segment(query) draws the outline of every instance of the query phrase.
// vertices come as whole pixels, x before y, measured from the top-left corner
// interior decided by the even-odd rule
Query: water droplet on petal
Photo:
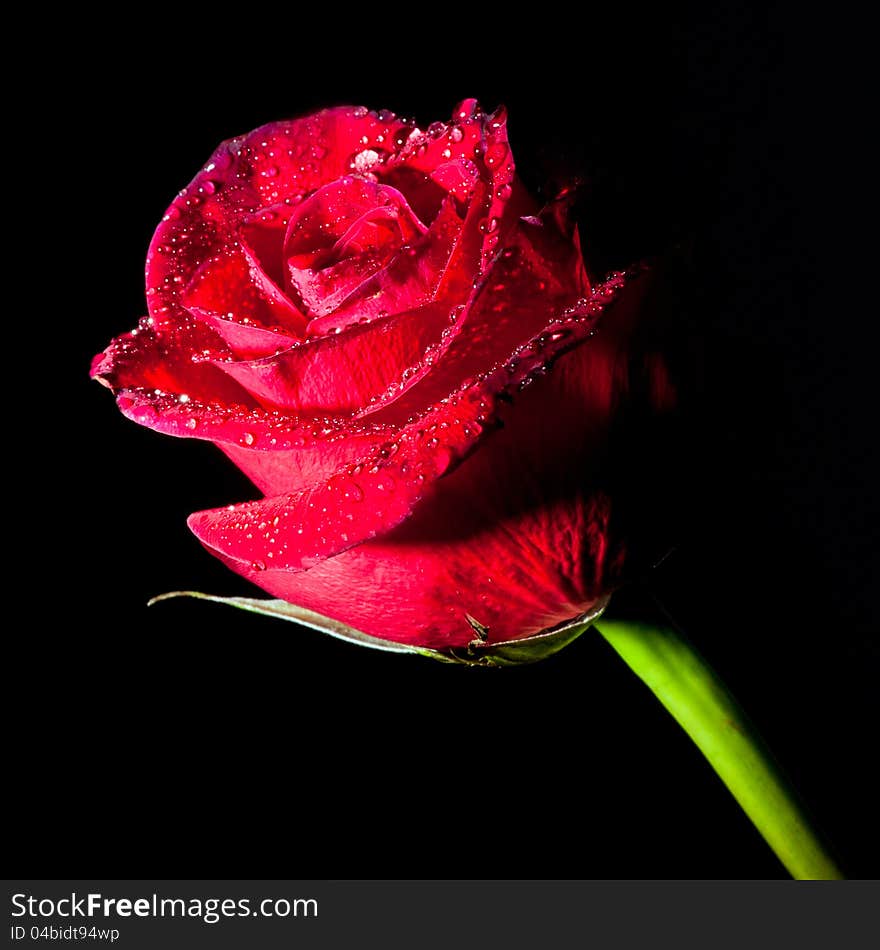
[[[375,149],[364,149],[353,156],[350,163],[351,167],[359,173],[364,173],[380,162],[380,154]]]
[[[487,147],[484,159],[485,163],[488,167],[493,168],[500,166],[506,157],[509,150],[507,145],[501,142],[497,142]]]
[[[383,491],[390,492],[395,490],[395,481],[388,472],[383,472],[379,477],[380,481],[377,481],[376,486],[379,491]]]
[[[258,572],[266,570],[266,563],[260,560],[257,560],[252,562],[250,566],[252,570]]]
[[[363,489],[361,487],[357,482],[352,481],[344,493],[345,497],[354,502],[359,502],[363,501],[364,495]]]
[[[247,431],[242,434],[239,440],[240,444],[248,446],[253,446],[257,440],[257,437],[252,433]]]

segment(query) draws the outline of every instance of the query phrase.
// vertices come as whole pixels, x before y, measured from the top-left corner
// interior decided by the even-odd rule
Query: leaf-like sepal
[[[297,623],[333,637],[366,647],[387,652],[422,655],[442,662],[473,666],[504,667],[522,665],[536,662],[554,654],[572,642],[603,614],[609,598],[603,598],[588,612],[553,628],[524,638],[493,643],[476,636],[467,647],[442,650],[387,640],[368,635],[341,622],[282,600],[239,597],[224,597],[193,591],[176,591],[160,595],[149,601],[149,605],[171,598],[188,597],[227,605],[243,610]]]

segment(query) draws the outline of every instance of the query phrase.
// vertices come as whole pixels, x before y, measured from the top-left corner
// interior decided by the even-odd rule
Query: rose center
[[[285,290],[300,301],[304,311],[311,318],[326,316],[341,306],[348,297],[424,235],[427,229],[398,190],[363,178],[353,176],[340,179],[321,188],[298,206],[289,221],[282,250]]]

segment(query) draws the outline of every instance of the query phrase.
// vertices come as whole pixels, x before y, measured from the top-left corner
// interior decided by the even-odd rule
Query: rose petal
[[[436,177],[434,173],[429,174],[423,171],[404,166],[380,167],[376,169],[376,178],[384,184],[392,186],[405,195],[412,209],[421,221],[429,223],[435,218],[444,199],[451,195],[460,204],[464,204],[472,191],[478,177],[477,169],[473,162],[463,162],[449,163],[450,168],[453,164],[458,169],[457,173],[449,171],[446,176]]]
[[[281,328],[297,339],[305,333],[306,319],[261,269],[258,262],[239,247],[235,247],[211,258],[199,267],[180,299],[181,305],[188,311],[197,315],[208,314],[240,323],[247,320],[264,328]]]
[[[199,324],[190,316],[190,323],[158,335],[151,324],[152,318],[145,318],[140,327],[113,340],[107,349],[93,359],[90,375],[117,393],[131,389],[144,393],[156,391],[161,398],[167,393],[207,402],[216,401],[221,404],[253,407],[257,402],[229,376],[209,363],[193,361],[200,352],[215,354],[219,336],[205,325]]]
[[[191,307],[190,311],[221,337],[231,352],[241,360],[250,360],[274,355],[299,341],[278,331],[268,329],[248,323],[240,323],[227,318]]]
[[[308,415],[331,415],[373,408],[398,395],[419,378],[426,368],[425,359],[430,350],[441,342],[444,330],[452,328],[457,311],[444,303],[426,306],[349,329],[345,332],[306,341],[268,358],[238,362],[221,362],[216,364],[264,405]]]
[[[431,367],[390,405],[379,407],[373,421],[397,425],[439,401],[474,377],[506,359],[519,346],[531,337],[540,335],[547,322],[588,294],[589,288],[578,248],[558,230],[555,216],[550,214],[532,221],[520,221],[485,282],[478,288],[475,299],[464,312],[437,352]]]
[[[454,112],[451,123],[436,123],[432,133],[413,133],[402,148],[387,160],[385,175],[402,166],[432,175],[447,162],[473,162],[481,178],[490,185],[480,224],[482,236],[481,270],[485,268],[498,247],[503,231],[505,208],[513,193],[515,167],[507,136],[507,114],[503,106],[490,116],[483,113],[475,99],[464,100]],[[439,184],[449,181],[445,176],[437,175],[432,179]],[[450,184],[453,188],[459,179],[453,178]]]
[[[297,490],[325,480],[341,468],[363,457],[388,440],[390,433],[381,427],[362,426],[354,430],[333,424],[332,420],[306,420],[241,403],[218,404],[201,401],[184,394],[154,389],[122,389],[117,396],[118,408],[131,420],[167,435],[194,438],[213,442],[265,493],[270,495]]]
[[[312,263],[331,250],[360,223],[373,217],[380,211],[382,217],[397,224],[404,241],[413,239],[428,230],[412,210],[403,194],[395,188],[357,177],[345,176],[318,190],[295,208],[289,220],[283,251],[284,259],[296,257],[299,264]]]
[[[402,166],[431,175],[434,170],[448,162],[473,162],[481,159],[484,134],[484,124],[487,118],[476,99],[466,99],[456,107],[448,123],[436,122],[426,133],[416,129],[399,129],[398,147],[385,164],[385,168],[380,170],[381,175]]]
[[[276,597],[325,614],[373,636],[440,649],[466,646],[478,636],[467,618],[472,616],[486,629],[490,642],[516,639],[546,630],[588,611],[607,589],[596,578],[615,573],[622,553],[609,547],[611,505],[606,495],[582,492],[552,504],[542,497],[543,507],[535,513],[511,517],[487,530],[463,530],[456,534],[448,530],[449,524],[461,527],[475,506],[450,510],[427,499],[410,519],[389,534],[352,548],[301,572],[275,570],[273,558],[253,563],[246,573],[233,559],[220,555],[225,563]],[[437,522],[426,524],[421,508],[435,518],[441,513],[452,517],[445,532]],[[420,535],[402,531],[419,522]],[[519,469],[524,470],[530,460],[518,456]],[[507,484],[495,485],[503,493]]]

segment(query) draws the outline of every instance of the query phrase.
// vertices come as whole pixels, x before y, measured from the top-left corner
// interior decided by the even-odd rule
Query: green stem
[[[614,649],[651,690],[693,740],[789,872],[796,879],[841,879],[843,875],[811,826],[807,814],[759,735],[712,668],[681,635],[670,627],[612,621],[604,617],[594,625]]]

